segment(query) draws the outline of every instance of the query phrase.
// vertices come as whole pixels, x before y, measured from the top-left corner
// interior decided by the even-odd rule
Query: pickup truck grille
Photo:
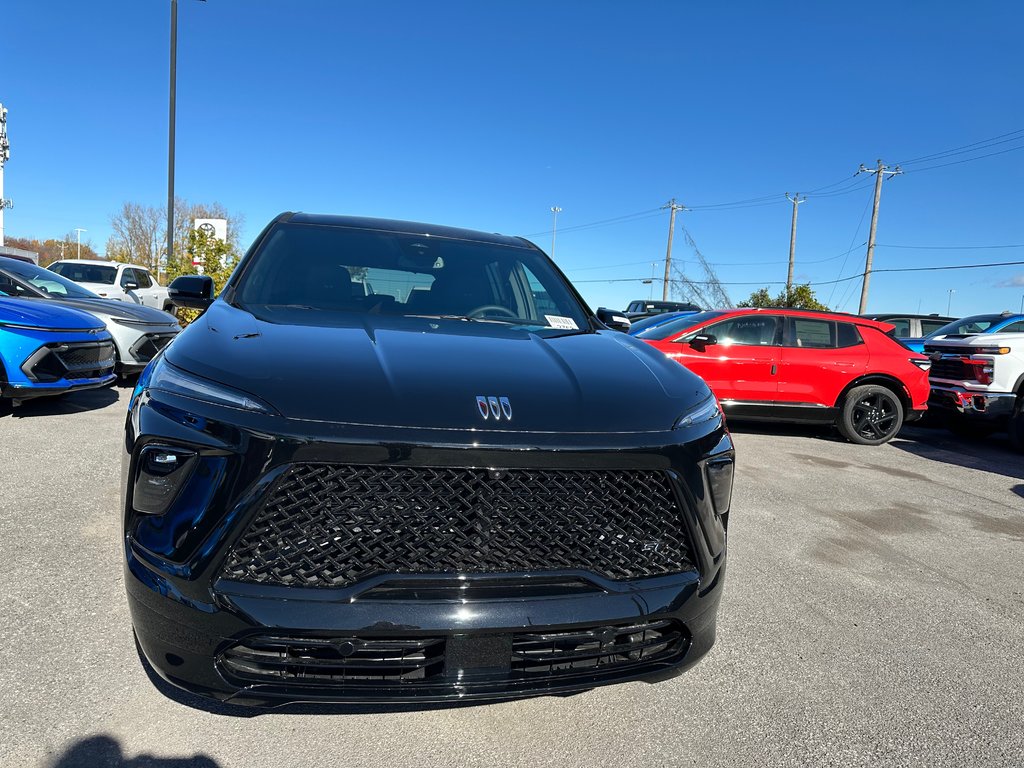
[[[963,360],[959,358],[943,358],[941,359],[933,359],[932,366],[929,372],[929,377],[939,379],[960,381],[975,380],[976,376],[976,366],[967,363]]]

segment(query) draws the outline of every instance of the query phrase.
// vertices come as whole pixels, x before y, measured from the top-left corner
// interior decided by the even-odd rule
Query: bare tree
[[[164,227],[162,223],[162,213],[158,208],[129,202],[125,202],[120,210],[110,218],[113,233],[107,243],[107,258],[112,260],[140,264],[155,272],[159,267],[163,251]]]

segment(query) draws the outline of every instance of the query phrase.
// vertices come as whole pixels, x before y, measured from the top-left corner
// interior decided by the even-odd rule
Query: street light
[[[550,255],[552,259],[554,258],[555,246],[555,241],[557,226],[557,214],[562,211],[562,207],[552,206],[550,209],[553,215],[553,221],[552,238],[551,251]]]
[[[75,228],[77,235],[77,242],[78,240],[77,249],[77,259],[81,259],[81,233],[89,230],[82,228]]]
[[[948,291],[947,312],[947,316],[950,314],[951,306],[952,295],[956,292],[955,289],[949,289]]]
[[[176,103],[176,59],[177,37],[177,0],[171,0],[170,39],[170,64],[168,165],[167,239],[167,248],[166,259],[171,259],[173,252],[174,210],[175,131]]]

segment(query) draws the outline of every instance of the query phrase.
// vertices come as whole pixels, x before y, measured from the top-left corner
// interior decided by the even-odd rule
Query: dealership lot
[[[890,444],[875,448],[844,444],[821,430],[737,428],[738,471],[730,531],[729,571],[716,648],[693,671],[656,686],[634,683],[572,696],[468,707],[312,710],[300,707],[247,718],[183,695],[168,698],[148,680],[135,655],[123,589],[118,537],[119,442],[129,389],[81,392],[58,401],[30,403],[0,418],[1,648],[0,765],[115,766],[132,759],[146,766],[531,765],[772,765],[1022,765],[1024,761],[1024,462],[1001,438],[967,443],[940,431],[910,428]]]

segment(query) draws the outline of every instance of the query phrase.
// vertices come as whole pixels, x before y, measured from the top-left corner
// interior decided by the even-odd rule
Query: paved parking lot
[[[245,718],[202,707],[188,697],[168,698],[149,681],[135,654],[123,590],[118,537],[118,447],[128,390],[112,389],[30,404],[0,418],[0,692],[0,764],[7,766],[203,766],[617,766],[1024,766],[1024,460],[1001,440],[970,444],[938,431],[912,429],[883,448],[856,447],[812,430],[737,429],[739,471],[731,521],[728,577],[716,648],[691,672],[662,685],[628,684],[573,696],[458,708],[313,711],[303,708]]]

